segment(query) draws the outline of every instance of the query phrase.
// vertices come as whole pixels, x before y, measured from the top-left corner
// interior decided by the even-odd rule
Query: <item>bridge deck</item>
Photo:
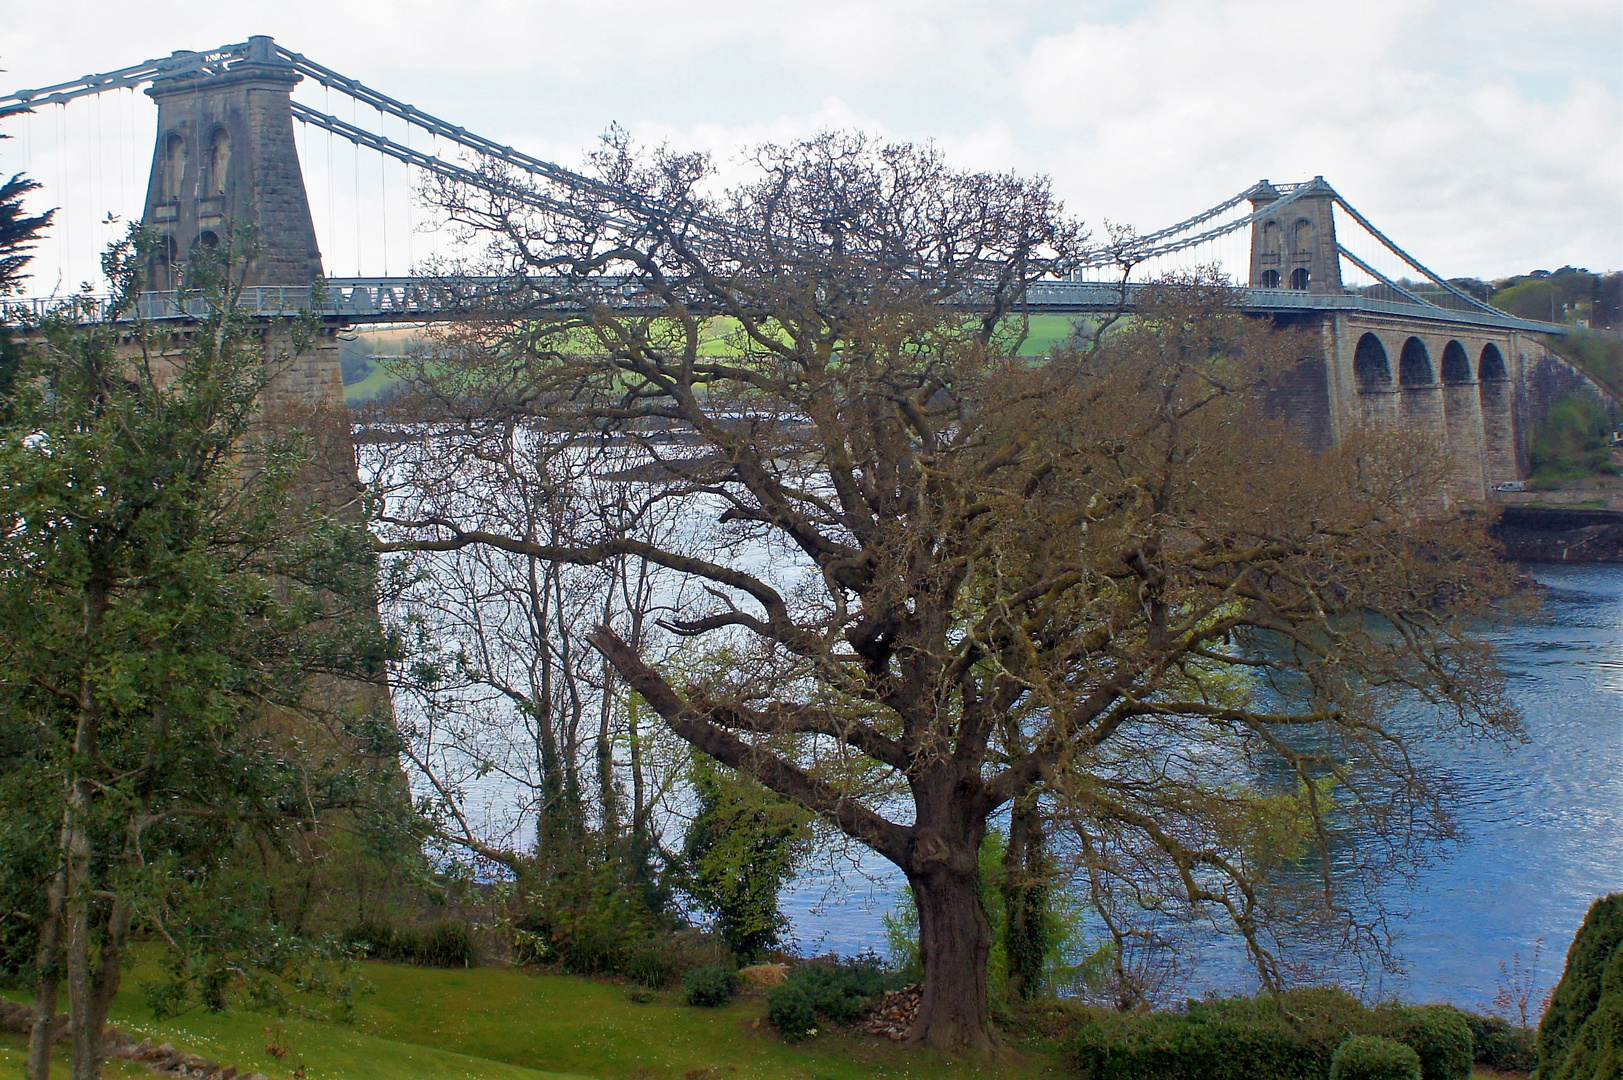
[[[255,286],[244,288],[240,305],[254,317],[285,317],[311,311],[326,321],[347,325],[440,321],[468,315],[511,296],[512,281],[492,279],[457,280],[394,277],[388,278],[331,278],[318,290],[292,286]],[[1457,325],[1564,335],[1572,330],[1568,326],[1519,318],[1513,315],[1379,299],[1351,293],[1329,294],[1293,290],[1236,287],[1239,309],[1251,314],[1276,315],[1346,312],[1393,315]],[[1099,315],[1115,312],[1124,305],[1120,284],[1073,281],[1051,281],[1034,284],[1028,292],[1028,309],[1032,314]],[[207,314],[207,302],[199,295],[176,292],[141,293],[135,317],[149,321],[194,320]],[[82,296],[29,298],[0,302],[0,316],[10,321],[35,322],[71,300],[81,304],[84,318],[97,319],[105,309],[106,297]],[[1145,285],[1132,283],[1126,287],[1125,308],[1132,311]]]

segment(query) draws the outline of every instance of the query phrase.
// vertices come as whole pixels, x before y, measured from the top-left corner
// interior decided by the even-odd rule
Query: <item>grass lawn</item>
[[[194,1013],[159,1023],[140,1001],[138,971],[114,1009],[114,1023],[133,1034],[283,1080],[302,1059],[309,1080],[559,1080],[588,1077],[603,1080],[849,1080],[876,1077],[928,1080],[1037,1080],[1066,1077],[1058,1056],[1025,1049],[990,1064],[945,1061],[870,1037],[825,1033],[797,1045],[785,1044],[764,1021],[764,999],[744,996],[723,1009],[707,1010],[683,1006],[676,994],[663,994],[650,1004],[631,1003],[621,987],[584,979],[493,968],[447,971],[368,963],[366,973],[376,989],[361,1005],[353,1027],[303,1020],[286,1020],[281,1042],[292,1050],[281,1062],[267,1054],[265,1029],[275,1017],[239,1011],[218,1015]],[[0,1035],[0,1080],[22,1078],[22,1037]],[[106,1072],[109,1077],[152,1075],[119,1063]]]

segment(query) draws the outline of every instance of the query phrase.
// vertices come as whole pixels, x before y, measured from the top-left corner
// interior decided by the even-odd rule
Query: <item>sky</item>
[[[792,4],[758,0],[628,0],[597,4],[526,0],[181,0],[66,0],[51,4],[0,0],[0,91],[40,86],[183,49],[206,49],[258,34],[471,130],[565,164],[577,164],[611,122],[650,142],[711,151],[724,177],[739,173],[745,147],[840,127],[937,145],[956,166],[1048,175],[1069,209],[1099,231],[1107,220],[1150,230],[1211,205],[1264,177],[1283,182],[1321,175],[1403,247],[1444,275],[1494,277],[1570,264],[1598,270],[1623,267],[1623,5],[1614,0],[1364,0],[1351,3],[1226,0],[836,0]],[[0,124],[0,169],[30,168],[73,219],[40,260],[89,267],[106,232],[89,224],[106,212],[137,214],[153,138],[151,103],[131,93]],[[344,175],[338,153],[307,139],[303,148],[318,221],[328,259],[375,273],[382,243],[397,270],[413,240],[353,227],[335,192],[354,177],[354,206],[392,198],[398,215],[406,184],[354,162]]]

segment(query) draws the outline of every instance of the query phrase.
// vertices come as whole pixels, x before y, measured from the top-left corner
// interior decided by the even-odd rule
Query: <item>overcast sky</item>
[[[765,0],[630,0],[597,4],[495,0],[253,0],[131,3],[127,0],[4,1],[0,45],[3,91],[47,84],[182,49],[205,49],[266,32],[284,46],[485,135],[572,165],[611,121],[646,139],[707,148],[725,165],[750,143],[854,126],[895,138],[934,141],[959,165],[1049,174],[1068,207],[1091,223],[1122,220],[1146,230],[1186,216],[1264,177],[1292,181],[1320,174],[1408,250],[1444,274],[1496,276],[1569,263],[1599,269],[1623,266],[1623,5],[1616,0],[1363,0],[1350,3],[1229,0],[878,0],[781,4]],[[126,173],[143,176],[150,153],[150,105],[130,110],[141,160]],[[20,140],[1,145],[0,163],[15,167]]]

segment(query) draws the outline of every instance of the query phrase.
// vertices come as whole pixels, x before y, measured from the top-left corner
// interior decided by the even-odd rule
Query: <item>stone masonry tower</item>
[[[196,74],[158,80],[146,91],[158,105],[158,131],[143,220],[160,238],[160,247],[148,271],[151,289],[172,290],[183,281],[185,263],[196,249],[228,242],[232,230],[253,227],[260,253],[247,270],[246,284],[307,286],[322,276],[321,259],[293,135],[290,92],[302,77],[275,52],[270,36],[251,37],[249,55],[221,74]]]
[[[1304,290],[1313,293],[1338,293],[1342,291],[1339,256],[1333,218],[1334,190],[1320,176],[1307,183],[1304,190],[1274,214],[1266,214],[1253,223],[1249,283],[1250,287]],[[1255,213],[1282,199],[1281,192],[1264,179],[1247,194]]]

